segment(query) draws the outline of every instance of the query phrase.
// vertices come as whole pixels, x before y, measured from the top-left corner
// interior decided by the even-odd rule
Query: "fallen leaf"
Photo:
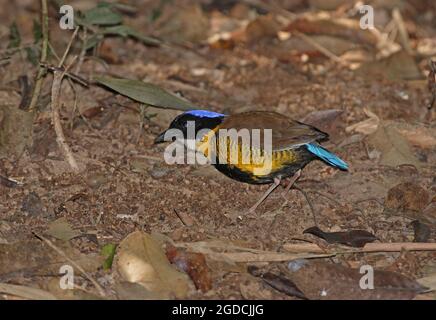
[[[363,247],[367,243],[372,242],[379,239],[371,233],[367,231],[363,230],[353,230],[342,232],[325,232],[315,226],[307,229],[302,232],[304,233],[308,233],[321,238],[331,244],[337,243],[353,247]]]
[[[116,250],[116,245],[114,244],[107,244],[101,248],[101,254],[105,257],[105,261],[103,263],[103,268],[104,270],[108,270],[111,269]]]
[[[273,16],[269,15],[263,15],[258,17],[252,21],[250,21],[246,27],[245,32],[245,38],[247,42],[251,43],[259,40],[265,38],[277,38],[277,33],[280,29],[280,25],[275,21]]]
[[[413,227],[414,231],[414,242],[428,242],[429,239],[431,234],[431,230],[429,226],[425,224],[418,220],[415,220],[411,222],[411,226]]]
[[[380,154],[379,164],[394,167],[406,164],[415,166],[418,170],[421,166],[420,162],[413,153],[407,141],[393,126],[385,126],[382,122],[377,130],[377,131],[368,136],[368,143],[377,150]]]
[[[101,4],[95,7],[84,12],[82,19],[77,19],[78,24],[93,25],[114,25],[122,23],[123,20],[121,15],[117,12],[113,11],[110,4],[104,3],[106,4]]]
[[[16,296],[21,298],[33,300],[57,300],[54,295],[47,291],[36,288],[26,286],[9,284],[4,283],[0,283],[0,292],[4,294],[8,294]]]
[[[382,77],[392,81],[421,79],[423,77],[414,59],[404,51],[400,51],[395,53],[384,59],[366,62],[361,65],[356,71],[357,74],[369,79],[374,79],[374,77]]]
[[[67,241],[68,241],[81,235],[82,233],[79,231],[73,229],[68,222],[65,217],[62,217],[50,223],[46,232],[46,234],[56,238],[60,240]]]
[[[9,244],[0,244],[0,261],[6,261],[9,263],[0,263],[0,277],[1,281],[5,281],[15,274],[19,273],[30,274],[59,273],[59,268],[63,265],[71,263],[40,241],[36,239],[25,241],[21,241]],[[53,243],[65,253],[69,258],[73,260],[87,272],[95,272],[102,264],[102,256],[95,254],[84,254],[72,247],[68,242],[53,239]]]
[[[22,155],[26,148],[32,144],[32,126],[34,117],[34,113],[21,110],[15,106],[9,105],[0,105],[0,159],[5,158],[10,159],[14,156],[17,157]]]
[[[303,264],[299,261],[294,261],[289,264],[290,278],[304,294],[308,299],[335,300],[405,300],[412,299],[418,294],[428,290],[426,288],[414,280],[398,273],[380,270],[374,270],[373,279],[373,289],[361,289],[361,282],[370,285],[363,277],[369,272],[360,273],[360,269],[354,269],[345,267],[338,264],[334,264],[321,261],[310,260],[305,260]]]
[[[436,128],[433,126],[428,126],[422,123],[416,124],[409,123],[403,122],[396,122],[390,121],[387,125],[395,127],[402,136],[407,139],[409,143],[415,146],[426,149],[430,149],[436,147]]]
[[[349,126],[344,130],[347,132],[353,132],[353,131],[367,135],[374,133],[378,128],[380,121],[379,117],[375,114],[366,108],[363,109],[365,113],[369,118],[360,122],[354,124]]]
[[[431,274],[431,275],[418,279],[417,280],[418,283],[427,288],[428,288],[428,291],[436,291],[436,274]]]
[[[269,300],[274,299],[272,291],[263,284],[261,280],[256,279],[247,274],[240,276],[240,280],[239,289],[243,298],[247,300]]]
[[[212,282],[209,269],[204,255],[200,253],[186,252],[171,245],[168,244],[166,254],[170,262],[188,274],[195,285],[198,290],[199,288],[202,292],[206,292],[212,289]]]
[[[330,109],[326,110],[316,111],[310,113],[302,119],[302,122],[313,126],[317,128],[330,134],[334,131],[335,127],[336,120],[343,114],[343,110],[335,109]]]
[[[116,284],[115,289],[117,295],[119,299],[124,300],[157,300],[162,298],[161,295],[155,292],[148,290],[143,286],[137,283],[132,283],[123,281]]]
[[[423,188],[419,185],[413,182],[405,182],[396,185],[389,190],[384,204],[388,209],[401,210],[406,210],[419,211],[423,210],[430,201],[430,197],[428,191]]]
[[[427,205],[424,209],[419,216],[419,218],[425,221],[430,224],[436,225],[436,200],[434,199],[433,198],[432,202]]]
[[[144,35],[128,26],[124,25],[117,25],[119,26],[114,26],[108,27],[102,30],[102,33],[106,35],[116,35],[124,37],[131,37],[142,42],[146,45],[153,46],[157,46],[161,44],[161,41],[157,39],[150,37]]]
[[[154,27],[160,37],[178,43],[186,41],[196,43],[207,39],[209,27],[209,19],[205,14],[199,4],[194,4],[190,6],[175,7],[177,6],[165,6],[161,16],[156,20]]]
[[[264,282],[276,290],[290,296],[295,297],[302,299],[307,299],[298,287],[289,279],[283,275],[279,275],[269,272],[263,273],[256,269],[252,267],[248,270],[250,274],[256,277],[260,277]]]
[[[156,107],[173,109],[186,111],[187,110],[198,109],[195,105],[174,95],[155,85],[136,80],[106,77],[104,76],[95,76],[95,81],[119,93],[139,102]]]
[[[137,231],[128,235],[118,246],[114,261],[115,270],[122,280],[127,282],[140,284],[147,290],[152,292],[161,299],[167,299],[174,296],[180,299],[186,297],[189,286],[189,280],[186,275],[176,270],[169,262],[159,242],[150,235],[139,231]]]

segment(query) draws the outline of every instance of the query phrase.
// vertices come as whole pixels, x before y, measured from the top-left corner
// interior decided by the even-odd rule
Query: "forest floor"
[[[137,9],[134,13],[122,14],[124,22],[144,34],[166,39],[171,45],[148,46],[132,38],[105,37],[94,51],[90,49],[79,70],[71,68],[86,80],[97,74],[140,80],[155,84],[203,108],[229,114],[252,110],[272,110],[316,126],[330,134],[330,140],[323,145],[337,154],[349,164],[350,170],[344,173],[315,160],[306,167],[297,185],[305,193],[293,188],[284,201],[279,188],[260,206],[255,214],[240,220],[234,218],[253,204],[269,186],[246,185],[225,177],[210,166],[166,164],[163,158],[164,145],[154,145],[153,140],[180,111],[153,107],[141,108],[139,103],[96,84],[85,87],[73,81],[63,81],[61,93],[61,121],[67,141],[80,167],[80,174],[73,173],[58,146],[52,124],[50,102],[53,75],[49,71],[45,78],[36,113],[32,114],[18,108],[24,97],[23,77],[33,84],[38,68],[28,60],[29,50],[19,49],[12,53],[7,48],[13,22],[19,27],[21,47],[32,42],[33,20],[39,21],[40,7],[36,1],[0,1],[0,5],[11,9],[0,12],[0,73],[0,282],[36,288],[60,298],[83,298],[99,296],[94,279],[108,298],[166,297],[166,293],[120,280],[122,254],[118,252],[111,270],[102,269],[101,249],[122,243],[131,232],[141,231],[156,241],[171,242],[177,247],[182,243],[195,252],[192,244],[201,241],[210,279],[194,280],[198,290],[190,283],[186,292],[172,292],[177,297],[208,299],[295,299],[268,285],[246,266],[255,266],[264,273],[283,274],[293,244],[317,243],[327,252],[338,247],[303,231],[315,225],[313,214],[320,229],[327,232],[363,229],[376,236],[378,244],[403,243],[434,243],[436,239],[436,148],[435,107],[428,109],[432,95],[428,88],[429,59],[436,56],[436,7],[427,1],[385,1],[400,5],[413,55],[408,54],[401,36],[394,37],[391,44],[400,46],[380,59],[381,49],[361,35],[370,31],[351,29],[347,34],[334,24],[341,18],[358,21],[351,13],[351,2],[325,12],[331,25],[324,27],[316,20],[303,20],[303,14],[317,15],[324,8],[301,1],[278,1],[281,7],[273,12],[245,3],[208,1],[201,7],[194,1],[175,1],[169,5],[162,1],[129,1]],[[413,280],[436,275],[436,253],[431,250],[340,254],[313,260],[350,269],[364,265],[401,274]],[[59,29],[56,11],[50,6],[50,63],[58,64],[54,53],[62,57],[73,31]],[[76,290],[58,290],[59,268],[66,260],[53,247],[57,248],[87,271],[88,277],[77,271]],[[384,30],[395,28],[391,14],[395,7],[375,7],[377,29]],[[213,245],[218,243],[218,255],[237,246],[239,251],[260,256],[252,259],[246,255],[213,258]],[[81,31],[71,49],[67,61],[80,54],[83,36]],[[300,23],[286,22],[285,9],[295,14]],[[314,289],[303,281],[298,287],[309,297]],[[312,45],[313,40],[332,54],[329,58]],[[76,4],[83,11],[96,4],[92,1]],[[417,296],[423,299],[435,299],[433,292]],[[338,281],[320,273],[322,281]],[[430,232],[414,231],[413,220],[417,226]],[[0,297],[11,298],[14,294],[6,291]],[[277,255],[269,260],[268,253]]]

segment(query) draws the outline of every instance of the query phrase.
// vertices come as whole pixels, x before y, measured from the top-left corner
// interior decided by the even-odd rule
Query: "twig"
[[[78,73],[79,75],[82,64],[83,64],[86,53],[86,48],[88,39],[87,34],[87,30],[88,30],[85,26],[83,29],[83,34],[82,47],[81,51],[79,55],[79,58],[74,71],[77,75]]]
[[[85,276],[95,287],[98,291],[101,296],[105,298],[106,294],[104,290],[92,276],[88,273],[78,264],[70,258],[68,256],[66,253],[55,245],[49,240],[39,234],[38,234],[34,232],[33,234],[38,238],[44,242],[51,248],[63,257]]]
[[[301,39],[307,43],[315,48],[333,61],[343,66],[347,67],[351,66],[349,64],[342,59],[326,48],[322,46],[311,38],[304,34],[296,30],[292,32]]]
[[[288,243],[283,245],[283,249],[289,252],[298,253],[331,253],[336,254],[349,253],[353,253],[388,252],[400,252],[404,250],[411,251],[436,251],[436,243],[425,243],[406,242],[402,243],[370,243],[366,244],[363,248],[358,248],[342,247],[341,245],[341,250],[335,250],[329,251],[311,243],[297,244]]]
[[[58,68],[60,68],[62,67],[69,52],[72,44],[78,32],[79,28],[80,27],[76,27],[76,28],[73,33],[73,35],[72,35],[65,51],[64,52],[64,53],[58,64]]]
[[[60,96],[61,86],[62,80],[66,72],[71,65],[74,61],[63,71],[60,69],[66,56],[67,56],[69,50],[72,42],[77,33],[77,27],[72,36],[69,44],[58,66],[59,70],[54,71],[53,81],[52,88],[52,99],[51,103],[52,113],[52,120],[56,135],[58,144],[63,154],[65,159],[69,164],[72,169],[77,174],[80,170],[74,157],[66,141],[63,131],[60,119]]]
[[[14,188],[22,185],[22,183],[20,183],[17,181],[10,178],[5,177],[1,175],[0,176],[0,185],[10,188]]]
[[[187,214],[182,212],[179,212],[175,209],[173,209],[175,213],[177,216],[185,226],[191,227],[195,223],[193,219]]]
[[[85,79],[64,69],[65,68],[60,68],[55,66],[49,65],[45,63],[41,63],[39,64],[48,70],[53,72],[58,71],[60,71],[64,73],[64,76],[68,77],[86,87],[90,86],[89,85],[89,82]]]
[[[60,107],[59,104],[60,96],[61,84],[64,74],[60,72],[55,72],[54,75],[52,87],[52,101],[51,105],[52,109],[52,120],[56,134],[58,144],[63,153],[66,160],[75,173],[77,173],[80,171],[76,161],[66,141],[61,124],[59,111]]]
[[[413,51],[410,44],[409,36],[399,9],[397,7],[393,9],[392,14],[393,19],[398,28],[398,30],[402,46],[409,55],[413,55]]]
[[[47,60],[48,36],[48,15],[47,0],[41,0],[42,12],[41,17],[42,33],[43,39],[42,44],[40,61],[42,62]],[[31,101],[28,110],[31,112],[33,112],[36,106],[41,90],[43,82],[43,78],[45,73],[45,69],[40,65],[37,75]]]
[[[325,258],[333,256],[335,254],[324,253],[320,254],[298,253],[291,253],[269,252],[261,253],[239,252],[217,253],[219,252],[209,252],[205,254],[211,259],[220,261],[221,260],[227,261],[230,260],[234,262],[244,263],[257,262],[279,262],[295,260],[302,259],[321,258]]]

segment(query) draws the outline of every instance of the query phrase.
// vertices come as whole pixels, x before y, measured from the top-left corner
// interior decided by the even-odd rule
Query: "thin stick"
[[[88,30],[85,26],[83,29],[83,34],[82,47],[81,51],[79,55],[79,59],[74,71],[77,75],[78,73],[79,75],[82,64],[83,64],[86,53],[86,48],[88,39],[87,34],[87,30]]]
[[[397,25],[400,38],[402,45],[405,50],[409,55],[413,55],[413,51],[410,44],[410,39],[401,14],[399,9],[398,8],[394,8],[392,12],[392,16],[395,23]]]
[[[62,67],[67,56],[70,50],[72,44],[78,32],[79,28],[80,27],[76,27],[76,28],[73,33],[67,46],[66,50],[65,50],[63,55],[59,62],[58,67],[59,68],[61,68]]]
[[[333,253],[337,254],[342,253],[353,253],[388,252],[400,252],[404,250],[411,251],[436,251],[436,243],[425,243],[406,242],[402,243],[370,243],[366,244],[363,248],[358,248],[340,247],[344,249],[340,251],[336,250],[330,251],[319,247],[318,245],[310,243],[299,244],[295,244],[289,243],[283,245],[283,249],[289,252],[298,253],[309,253],[307,252],[316,253]]]
[[[213,252],[208,252],[203,254],[207,255],[211,259],[220,261],[221,260],[230,260],[234,262],[244,263],[257,262],[279,262],[296,260],[300,259],[304,259],[325,258],[333,256],[333,254],[325,253],[320,254],[298,253],[294,254],[294,253],[268,252],[256,254],[258,253],[242,252],[227,252],[223,253]]]
[[[63,131],[60,119],[60,112],[59,114],[60,106],[60,96],[61,84],[64,74],[60,72],[54,72],[54,75],[52,87],[52,101],[51,105],[52,109],[52,120],[56,135],[58,144],[61,150],[64,155],[65,160],[67,161],[74,172],[77,173],[80,171],[76,161],[66,141]]]
[[[178,218],[179,218],[184,225],[190,227],[195,224],[194,220],[186,213],[182,212],[179,212],[175,209],[173,209]]]
[[[105,298],[106,294],[104,290],[92,276],[88,273],[78,264],[70,258],[68,257],[66,253],[55,245],[49,240],[39,234],[38,234],[34,232],[33,234],[38,238],[45,242],[46,244],[60,255],[63,257],[85,276],[96,288],[101,296]]]
[[[293,33],[307,43],[315,48],[329,58],[335,62],[343,66],[349,67],[349,64],[326,48],[322,46],[317,42],[312,39],[306,35],[298,31],[293,31]]]
[[[44,63],[47,59],[48,37],[48,15],[47,0],[41,0],[42,12],[41,16],[42,32],[43,39],[42,44],[40,61]],[[29,106],[28,111],[33,112],[35,108],[41,91],[45,70],[40,64],[38,71],[32,96]]]
[[[317,222],[316,215],[313,205],[308,195],[305,191],[295,184],[294,183],[293,189],[294,189],[300,192],[304,197],[309,206],[313,217],[315,227],[316,226],[318,226]]]
[[[76,161],[66,141],[63,131],[60,118],[60,95],[62,80],[65,74],[74,61],[75,59],[69,65],[64,71],[58,70],[54,71],[53,81],[52,86],[52,100],[51,104],[52,110],[52,120],[55,131],[57,137],[56,139],[65,159],[69,164],[72,169],[77,174],[80,170]],[[71,44],[77,33],[77,27],[72,36],[69,44],[66,49],[62,59],[59,63],[59,68],[61,68],[63,61],[67,55],[70,48]]]

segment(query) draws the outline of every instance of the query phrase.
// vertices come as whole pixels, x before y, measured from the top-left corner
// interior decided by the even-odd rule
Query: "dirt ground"
[[[32,41],[33,20],[39,20],[40,4],[34,1],[0,1],[1,7],[9,9],[0,12],[1,63],[0,112],[0,174],[4,180],[0,185],[0,282],[37,288],[61,298],[97,297],[98,293],[88,277],[80,275],[74,295],[67,295],[53,288],[59,277],[56,269],[47,268],[47,264],[57,265],[56,254],[38,235],[68,252],[91,259],[89,273],[103,288],[108,298],[138,298],[133,290],[121,289],[114,270],[103,270],[97,257],[106,244],[118,244],[134,231],[165,235],[175,243],[220,240],[247,248],[283,254],[285,245],[312,242],[328,248],[324,241],[302,231],[314,225],[313,212],[320,230],[332,232],[362,229],[376,235],[378,243],[414,242],[416,235],[410,221],[418,220],[431,231],[420,243],[434,243],[436,214],[436,147],[435,108],[427,109],[432,96],[428,88],[429,59],[436,56],[436,9],[431,1],[388,1],[376,8],[377,28],[385,31],[395,7],[399,7],[406,25],[413,56],[408,55],[400,38],[393,38],[401,49],[379,59],[380,49],[363,41],[352,33],[347,37],[335,34],[332,28],[327,35],[306,34],[324,45],[335,57],[327,57],[296,34],[277,12],[235,1],[172,1],[123,1],[137,8],[134,13],[123,13],[123,21],[143,34],[165,39],[172,45],[148,46],[132,38],[106,37],[97,50],[89,50],[79,72],[80,77],[91,79],[95,74],[141,80],[155,84],[203,108],[228,114],[252,110],[272,110],[315,125],[330,134],[331,140],[323,145],[349,163],[350,171],[341,172],[316,161],[307,166],[297,184],[306,194],[292,188],[285,201],[279,188],[259,208],[255,215],[238,220],[236,216],[251,206],[269,186],[246,185],[225,177],[210,166],[166,164],[163,159],[164,145],[154,145],[153,140],[180,111],[150,107],[141,112],[139,103],[96,84],[85,87],[73,81],[63,80],[61,95],[61,121],[67,141],[80,167],[80,173],[73,172],[59,149],[51,120],[50,96],[53,77],[50,71],[45,78],[36,113],[30,118],[17,108],[23,98],[22,76],[27,76],[32,88],[38,67],[29,62],[26,49],[7,52],[11,24],[15,21],[21,35],[21,46]],[[249,264],[270,272],[286,269],[287,262],[237,262],[233,269],[208,261],[212,287],[205,292],[191,288],[185,297],[192,299],[296,299],[274,289],[246,271]],[[323,262],[355,268],[367,264],[417,279],[436,275],[436,256],[434,251],[404,251],[397,252],[356,253],[331,257]],[[318,1],[274,1],[280,9],[297,14],[327,12],[332,21],[339,18],[358,19],[347,14],[351,1],[335,1],[338,5],[326,12]],[[62,56],[73,31],[58,28],[56,10],[49,5],[50,63],[57,65],[55,54]],[[69,226],[80,235],[65,241],[47,231],[58,218],[65,218]],[[81,43],[77,37],[66,62],[80,54]],[[71,1],[83,11],[95,5],[94,1]],[[214,41],[211,37],[229,31],[232,37]],[[292,36],[284,41],[276,35],[288,29]],[[430,53],[417,52],[426,43],[430,43]],[[418,295],[423,299],[434,299],[434,292]],[[3,293],[0,298],[14,298],[13,294]],[[263,17],[262,23],[251,23]],[[336,109],[328,114],[319,112]]]

